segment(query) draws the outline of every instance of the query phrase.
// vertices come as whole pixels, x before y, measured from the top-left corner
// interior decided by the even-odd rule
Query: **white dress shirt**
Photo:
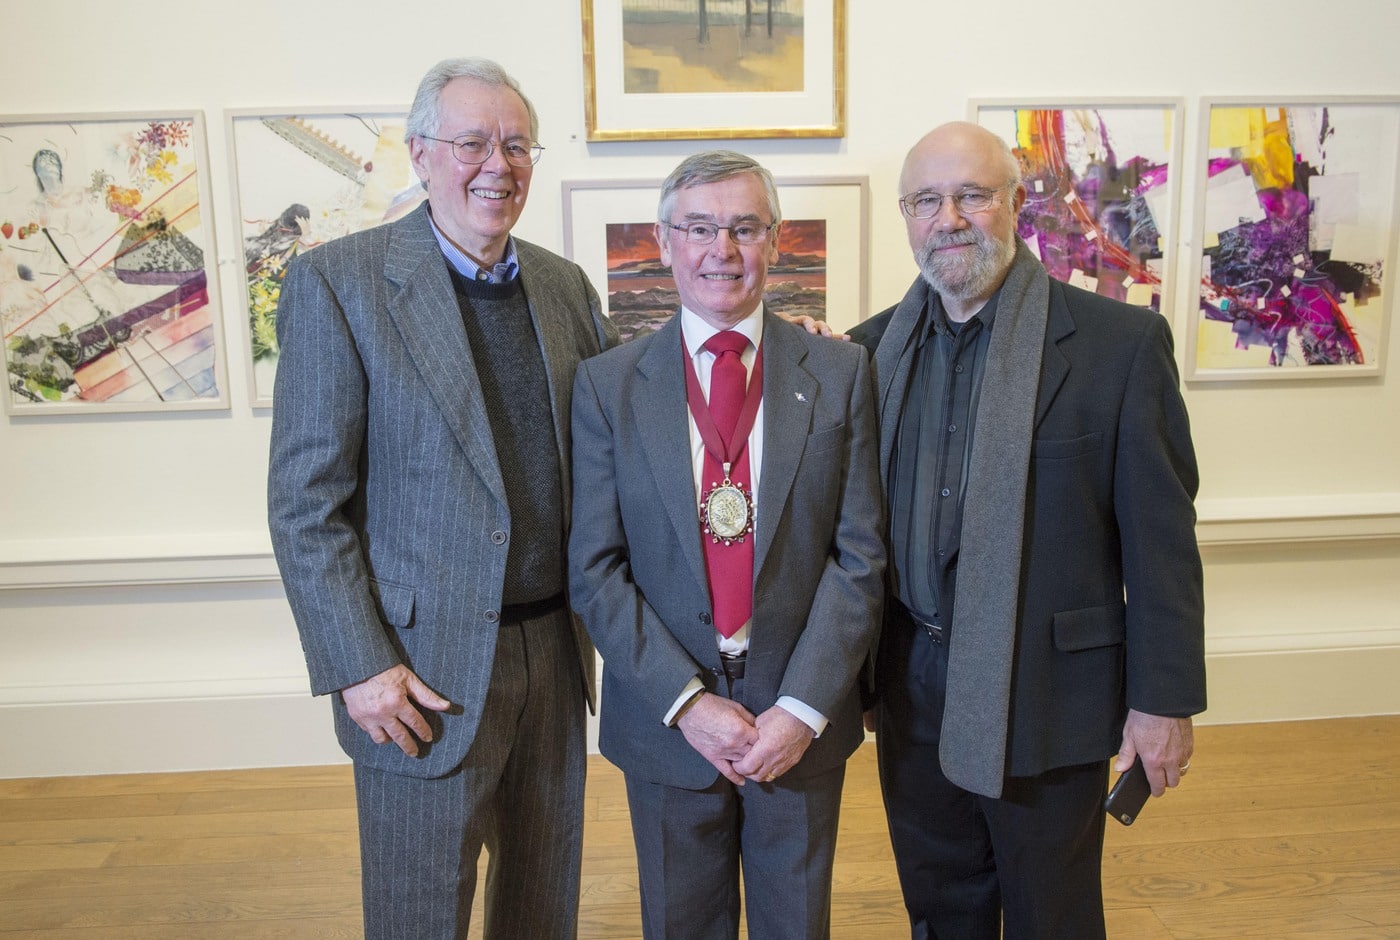
[[[684,306],[680,313],[683,339],[702,392],[708,402],[711,376],[716,356],[703,346],[714,335],[721,331]],[[745,453],[749,461],[750,482],[753,504],[755,533],[761,508],[758,498],[762,459],[764,409],[761,399]],[[740,358],[751,376],[763,332],[763,306],[761,306],[730,329],[747,337],[751,343]],[[706,447],[694,418],[690,414],[689,423],[693,478],[695,489],[697,518],[703,489],[702,477]],[[829,722],[823,715],[791,696],[781,696],[776,703],[807,724],[819,736]],[[720,654],[731,657],[746,653],[753,624],[751,619],[729,637],[715,633]],[[680,707],[703,685],[697,676],[686,686],[663,720],[669,725]]]

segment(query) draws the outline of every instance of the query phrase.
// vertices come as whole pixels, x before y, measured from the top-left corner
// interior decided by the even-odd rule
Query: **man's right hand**
[[[744,757],[759,738],[754,717],[741,705],[723,697],[706,692],[682,715],[677,724],[689,744],[732,782],[741,787],[746,779],[732,768],[732,764]]]
[[[415,704],[434,711],[445,711],[452,704],[428,687],[405,665],[399,664],[359,683],[340,690],[349,715],[378,745],[394,741],[407,756],[416,757],[419,751],[419,741],[428,742],[432,740],[432,729]]]

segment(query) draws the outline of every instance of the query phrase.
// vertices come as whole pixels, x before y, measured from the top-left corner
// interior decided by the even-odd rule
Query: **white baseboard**
[[[1197,719],[1200,724],[1230,724],[1298,720],[1400,713],[1400,685],[1395,681],[1400,672],[1400,645],[1219,654],[1207,656],[1208,690],[1208,710]]]
[[[346,759],[333,737],[328,700],[303,694],[258,695],[0,705],[0,778],[202,770],[343,763]],[[1400,713],[1400,692],[1393,678],[1400,673],[1400,645],[1383,647],[1219,653],[1208,656],[1210,709],[1198,719],[1204,725]],[[596,754],[596,719],[589,719],[589,750]]]
[[[202,698],[92,701],[50,704],[8,705],[0,708],[0,778],[136,773],[329,764],[348,761],[335,739],[328,699],[302,694]]]

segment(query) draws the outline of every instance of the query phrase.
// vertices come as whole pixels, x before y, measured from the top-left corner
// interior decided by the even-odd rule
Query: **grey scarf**
[[[1017,253],[1001,290],[982,383],[964,503],[954,620],[951,624],[946,704],[940,744],[941,767],[948,779],[964,789],[992,797],[1001,796],[1005,772],[1012,663],[1019,608],[1018,594],[1031,441],[1049,304],[1049,279],[1042,265],[1018,238]],[[928,286],[920,278],[899,305],[876,353],[881,389],[882,470],[886,479],[904,393],[912,369],[914,328],[930,299]]]

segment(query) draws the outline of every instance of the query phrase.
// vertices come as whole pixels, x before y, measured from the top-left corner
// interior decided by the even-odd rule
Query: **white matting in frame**
[[[1182,158],[1182,102],[1174,98],[973,99],[969,118],[997,134],[1012,148],[1021,164],[1028,195],[1018,220],[1018,231],[1054,278],[1115,299],[1154,309],[1171,319]]]
[[[12,415],[68,415],[108,412],[226,409],[228,401],[203,117],[200,111],[0,116],[0,324],[3,328],[6,379],[5,408]]]
[[[1397,167],[1400,163],[1400,99],[1391,97],[1203,98],[1196,158],[1195,230],[1186,377],[1191,380],[1269,380],[1370,377],[1381,375],[1396,285],[1391,268],[1396,255]]]
[[[243,321],[251,403],[256,407],[271,406],[278,351],[275,329],[280,288],[288,263],[297,254],[330,240],[395,220],[412,211],[426,196],[413,170],[404,136],[407,109],[381,106],[360,108],[240,109],[226,112],[243,282],[241,286],[246,305]]]
[[[848,330],[867,317],[868,180],[860,176],[776,178],[783,219],[779,242],[780,260],[769,268],[765,300],[771,310],[826,319],[838,333]],[[581,266],[600,293],[606,313],[614,319],[625,338],[655,330],[680,308],[669,268],[662,265],[654,233],[662,179],[626,181],[564,181],[563,188],[565,254]]]

